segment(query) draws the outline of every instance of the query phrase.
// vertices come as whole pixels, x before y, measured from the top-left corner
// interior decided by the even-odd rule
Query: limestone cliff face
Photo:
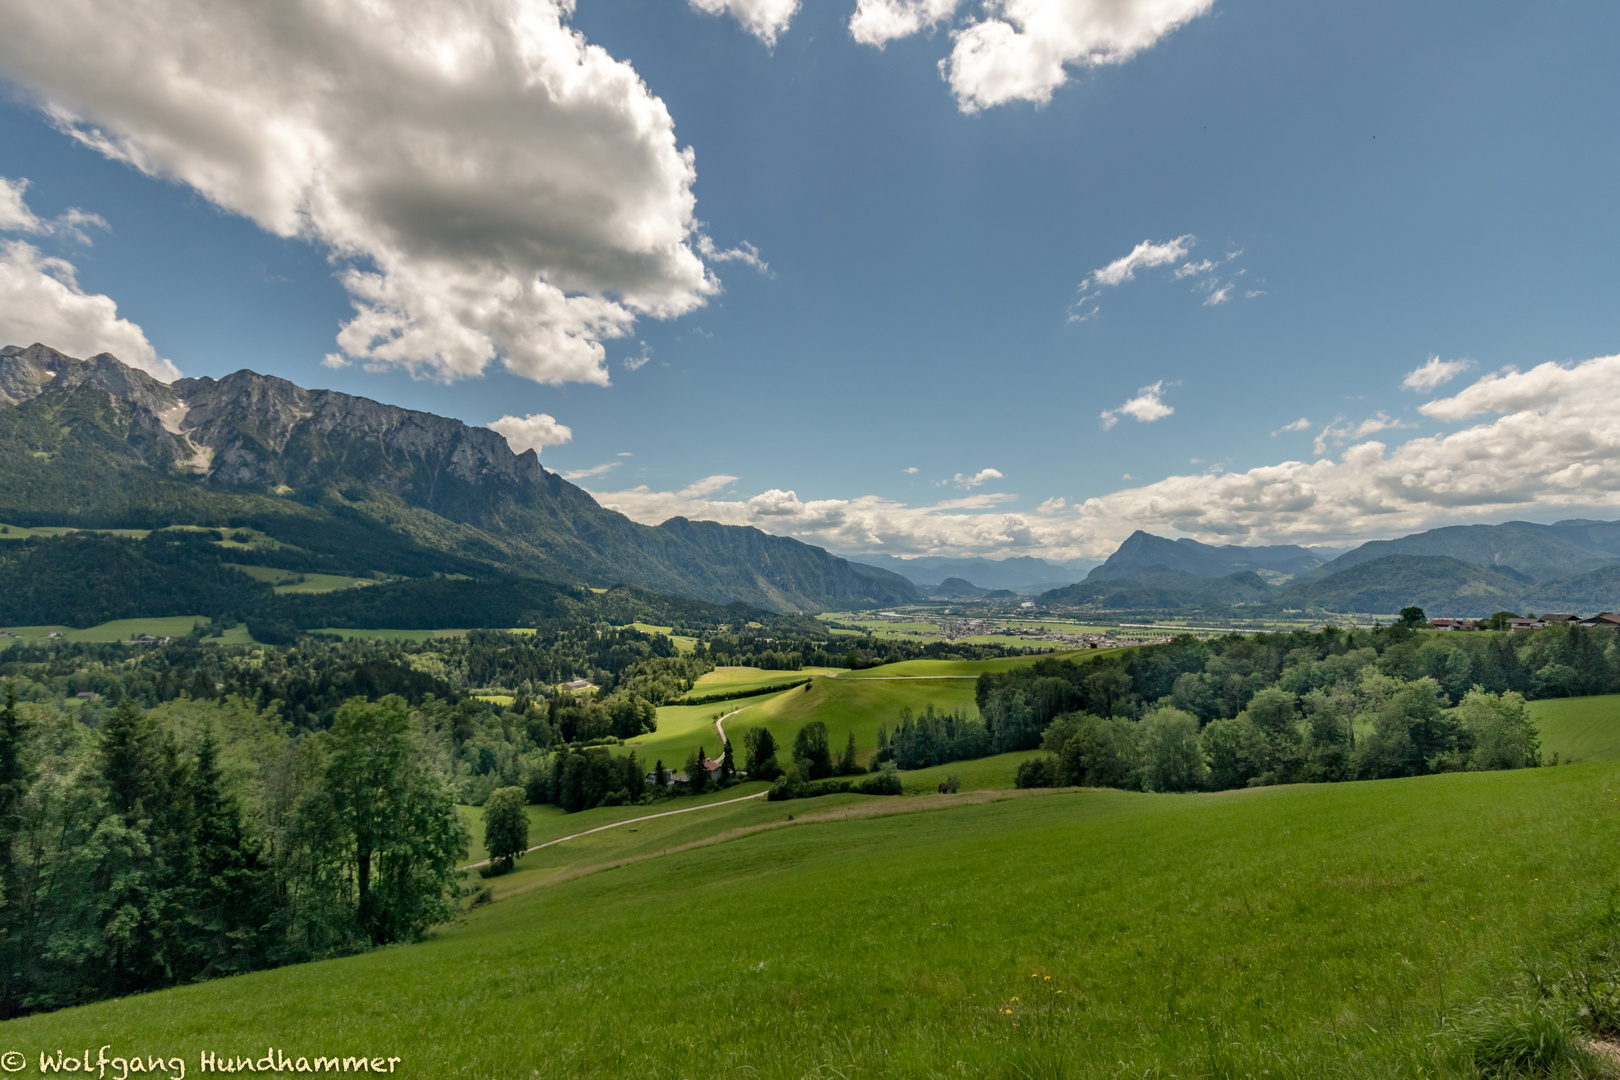
[[[186,523],[230,518],[271,500],[312,520],[323,515],[357,519],[453,557],[459,573],[469,560],[496,571],[601,585],[630,583],[676,595],[723,602],[739,600],[784,611],[900,602],[915,598],[915,588],[900,575],[853,565],[816,547],[749,528],[676,520],[648,527],[598,505],[589,494],[544,468],[533,450],[515,454],[498,432],[336,391],[308,390],[286,380],[242,370],[222,378],[181,379],[168,386],[106,354],[80,360],[38,345],[0,349],[0,438],[32,451],[9,479],[0,475],[0,516],[20,513],[38,524],[53,512],[63,523],[124,521],[146,527],[184,506]],[[311,526],[307,520],[294,543],[308,546]]]

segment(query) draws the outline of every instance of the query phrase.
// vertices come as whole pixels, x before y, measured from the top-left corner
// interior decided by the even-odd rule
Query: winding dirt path
[[[762,798],[767,795],[769,791],[762,791],[752,795],[724,801],[657,813],[611,823],[526,848],[524,854],[598,832],[659,818],[714,808]],[[462,870],[475,869],[489,865],[491,859],[487,859],[458,868]]]

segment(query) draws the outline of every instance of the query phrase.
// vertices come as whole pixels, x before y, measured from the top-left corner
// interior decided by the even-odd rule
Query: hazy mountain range
[[[1188,539],[1170,540],[1138,531],[1082,582],[1042,594],[1042,603],[1098,610],[1273,612],[1303,609],[1331,613],[1390,614],[1415,603],[1433,616],[1485,616],[1501,610],[1593,612],[1620,608],[1620,522],[1570,520],[1547,525],[1519,522],[1439,528],[1393,540],[1369,542],[1345,553],[1326,548],[1209,546]]]

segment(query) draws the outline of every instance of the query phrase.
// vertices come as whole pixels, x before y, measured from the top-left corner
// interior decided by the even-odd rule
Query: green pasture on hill
[[[490,879],[500,900],[420,944],[192,986],[7,1022],[7,1044],[27,1051],[111,1045],[110,1053],[185,1055],[194,1074],[199,1053],[399,1056],[399,1077],[721,1077],[1462,1076],[1437,1049],[1448,1019],[1508,987],[1523,961],[1546,963],[1574,947],[1611,894],[1620,865],[1620,766],[1598,762],[1556,768],[1177,796],[1098,791],[741,803],[597,833],[588,852],[569,841],[524,858],[531,883]],[[569,870],[539,866],[545,855],[573,859]]]
[[[255,579],[271,583],[278,594],[311,594],[331,592],[355,586],[369,586],[377,583],[373,578],[317,573],[302,573],[276,568],[226,563],[226,565]]]
[[[876,748],[879,725],[893,730],[903,708],[918,712],[931,705],[938,711],[962,711],[976,717],[975,680],[926,678],[895,680],[849,679],[841,678],[816,678],[809,686],[774,695],[758,708],[727,721],[727,732],[739,747],[741,730],[762,724],[771,730],[780,750],[779,759],[785,762],[790,756],[792,744],[800,728],[813,721],[822,721],[827,725],[829,741],[835,754],[842,751],[853,731],[860,759],[864,762]]]
[[[1005,791],[1014,789],[1017,769],[1022,762],[1042,755],[1043,751],[1029,750],[1005,753],[984,758],[953,762],[927,768],[901,772],[903,788],[906,795],[927,794],[937,792],[938,785],[952,775],[958,779],[959,791]]]
[[[463,637],[468,632],[464,629],[445,629],[435,630],[368,628],[336,628],[328,627],[315,629],[312,633],[337,636],[345,640],[370,639],[393,641],[424,641],[439,638]]]
[[[649,806],[601,807],[569,815],[555,806],[528,806],[530,847],[569,837],[578,837],[521,857],[512,873],[483,881],[499,896],[526,891],[562,873],[574,873],[601,863],[639,857],[713,836],[730,830],[785,819],[780,807],[757,797],[769,786],[755,781],[698,796],[657,802]],[[483,841],[483,810],[475,807],[458,807],[471,836],[468,864],[488,858]],[[839,797],[838,806],[864,797]],[[795,812],[801,816],[812,807],[803,803]]]
[[[1104,650],[1080,649],[1053,652],[1039,655],[995,658],[969,661],[924,659],[901,661],[839,674],[841,679],[883,679],[901,677],[976,677],[983,672],[1001,672],[1031,665],[1038,661],[1050,659],[1082,661],[1104,655],[1114,655],[1126,651],[1122,649]]]
[[[1549,759],[1556,753],[1561,761],[1600,759],[1620,759],[1620,695],[1599,696],[1543,700],[1530,703],[1530,710],[1539,730],[1542,756]]]
[[[662,706],[657,711],[657,732],[629,741],[624,744],[634,751],[650,770],[660,758],[671,772],[681,771],[688,756],[701,745],[712,758],[720,752],[720,741],[714,729],[715,717],[735,712],[740,714],[726,721],[727,736],[733,741],[734,753],[741,768],[743,751],[740,733],[758,713],[761,706],[773,697],[764,695],[735,701],[726,701],[690,706]]]
[[[693,697],[724,693],[738,693],[799,682],[812,677],[840,672],[844,669],[808,667],[795,671],[768,670],[747,666],[721,666],[701,676],[688,694]]]
[[[51,633],[59,633],[63,640],[87,642],[126,642],[144,635],[156,637],[179,637],[188,634],[198,624],[207,625],[211,620],[204,616],[191,615],[117,620],[82,629],[74,629],[61,625],[8,627],[17,637],[0,639],[0,649],[17,640],[48,638]],[[220,637],[203,638],[205,644],[254,644],[245,623],[240,623]]]

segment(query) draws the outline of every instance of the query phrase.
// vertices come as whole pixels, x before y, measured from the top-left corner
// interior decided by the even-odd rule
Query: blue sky
[[[642,520],[678,513],[750,523],[846,551],[1096,557],[1136,527],[1219,542],[1342,542],[1456,522],[1616,514],[1620,434],[1593,402],[1614,399],[1620,286],[1616,69],[1605,50],[1620,37],[1620,8],[1597,2],[1315,5],[1189,0],[1169,30],[1148,24],[1178,0],[1021,0],[994,9],[964,2],[934,28],[874,47],[851,38],[853,0],[786,11],[781,0],[735,0],[718,16],[674,0],[585,0],[560,23],[606,51],[580,67],[617,111],[572,106],[531,125],[527,92],[480,85],[447,158],[419,152],[443,121],[431,92],[414,99],[389,72],[390,33],[424,30],[414,4],[393,4],[397,26],[351,27],[366,52],[347,98],[373,102],[364,119],[228,64],[167,75],[114,55],[133,35],[228,40],[254,62],[345,63],[241,16],[198,31],[155,2],[136,27],[100,28],[95,3],[74,4],[53,28],[16,0],[1,3],[0,70],[14,81],[0,116],[0,172],[21,196],[6,234],[14,293],[0,293],[0,337],[37,327],[25,278],[51,256],[71,262],[80,294],[108,297],[137,331],[66,309],[115,347],[135,332],[188,377],[244,367],[481,423],[545,415],[507,433],[540,438],[542,461]],[[1134,26],[1149,42],[1110,63],[1071,59],[1047,101],[987,102],[1002,83],[947,84],[938,65],[978,28],[999,22],[1038,52],[1052,20],[1086,29],[1098,9]],[[497,344],[486,360],[401,358],[374,344],[327,362],[360,294],[390,312],[389,333],[421,331],[440,285],[472,291],[536,273],[573,300],[534,301],[515,327],[463,317],[431,342],[483,327]],[[474,37],[554,9],[528,0],[436,5],[438,17]],[[212,88],[250,104],[256,119],[197,136]],[[629,207],[663,247],[634,247],[635,228],[580,226],[605,206]],[[281,118],[328,138],[350,132],[373,146],[334,149],[277,133]],[[336,180],[279,190],[309,154]],[[477,81],[477,60],[446,61],[448,94]],[[533,234],[493,271],[481,252]],[[387,297],[339,276],[381,270]],[[442,179],[467,159],[492,163],[458,185]],[[744,26],[774,19],[773,46]],[[320,3],[289,7],[320,25]],[[72,225],[70,207],[105,220]]]

